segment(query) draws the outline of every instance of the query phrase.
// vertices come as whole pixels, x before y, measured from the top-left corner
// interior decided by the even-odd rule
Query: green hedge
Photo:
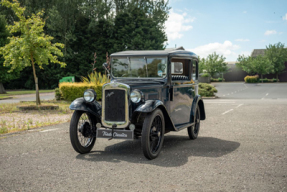
[[[245,82],[248,83],[257,83],[259,79],[259,76],[257,75],[253,76],[246,76],[244,79]]]
[[[61,92],[64,99],[68,101],[72,101],[76,99],[76,98],[83,97],[83,95],[84,91],[88,89],[92,89],[96,92],[97,96],[97,100],[101,100],[102,98],[102,85],[96,85],[92,83],[60,83],[59,86],[59,88]]]
[[[203,96],[204,97],[210,97],[214,96],[214,93],[217,93],[217,89],[213,86],[211,84],[203,83],[199,83],[199,95]]]
[[[211,82],[222,82],[226,80],[224,78],[220,78],[216,79],[217,78],[211,78]]]

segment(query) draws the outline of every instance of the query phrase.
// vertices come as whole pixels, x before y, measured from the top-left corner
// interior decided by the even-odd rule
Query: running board
[[[188,123],[186,124],[185,124],[175,127],[177,132],[178,131],[179,131],[186,128],[194,125],[194,123]]]

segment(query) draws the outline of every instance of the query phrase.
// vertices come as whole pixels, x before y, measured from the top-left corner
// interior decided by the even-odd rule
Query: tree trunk
[[[34,62],[33,59],[33,55],[31,52],[31,57],[30,55],[32,64],[34,78],[36,91],[36,105],[41,105],[39,93],[38,83],[38,79],[36,75]]]
[[[0,94],[6,94],[5,88],[4,87],[2,83],[0,81]]]
[[[276,79],[278,83],[278,71],[276,74]]]
[[[261,80],[263,84],[263,75],[261,73]]]

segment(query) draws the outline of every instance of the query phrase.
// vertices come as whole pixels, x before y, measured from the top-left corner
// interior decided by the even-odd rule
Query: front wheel
[[[198,136],[199,131],[200,127],[200,111],[199,107],[197,107],[194,121],[194,125],[189,127],[188,127],[187,131],[188,129],[188,134],[190,139],[193,140],[195,140]]]
[[[142,149],[145,157],[150,160],[156,158],[159,154],[161,150],[164,138],[165,128],[165,123],[163,114],[161,110],[160,109],[156,109],[155,111],[150,114],[147,115],[144,121],[142,131],[142,136],[141,141],[142,145]]]
[[[89,153],[92,149],[94,145],[96,138],[94,137],[93,130],[93,125],[91,116],[85,112],[79,111],[74,111],[71,121],[70,126],[70,137],[71,143],[75,151],[82,154],[87,153]]]

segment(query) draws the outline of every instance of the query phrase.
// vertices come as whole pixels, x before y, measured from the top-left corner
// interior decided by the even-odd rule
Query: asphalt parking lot
[[[24,133],[4,136],[0,136],[0,191],[261,191],[287,191],[287,84],[282,83],[276,84],[265,84],[261,85],[237,83],[219,83],[214,85],[218,88],[220,99],[208,99],[204,100],[207,119],[201,122],[201,127],[198,140],[190,141],[186,130],[166,134],[162,151],[157,159],[150,161],[145,158],[142,153],[140,140],[131,141],[98,139],[91,153],[84,155],[79,155],[73,150],[69,140],[68,123],[43,128]]]

